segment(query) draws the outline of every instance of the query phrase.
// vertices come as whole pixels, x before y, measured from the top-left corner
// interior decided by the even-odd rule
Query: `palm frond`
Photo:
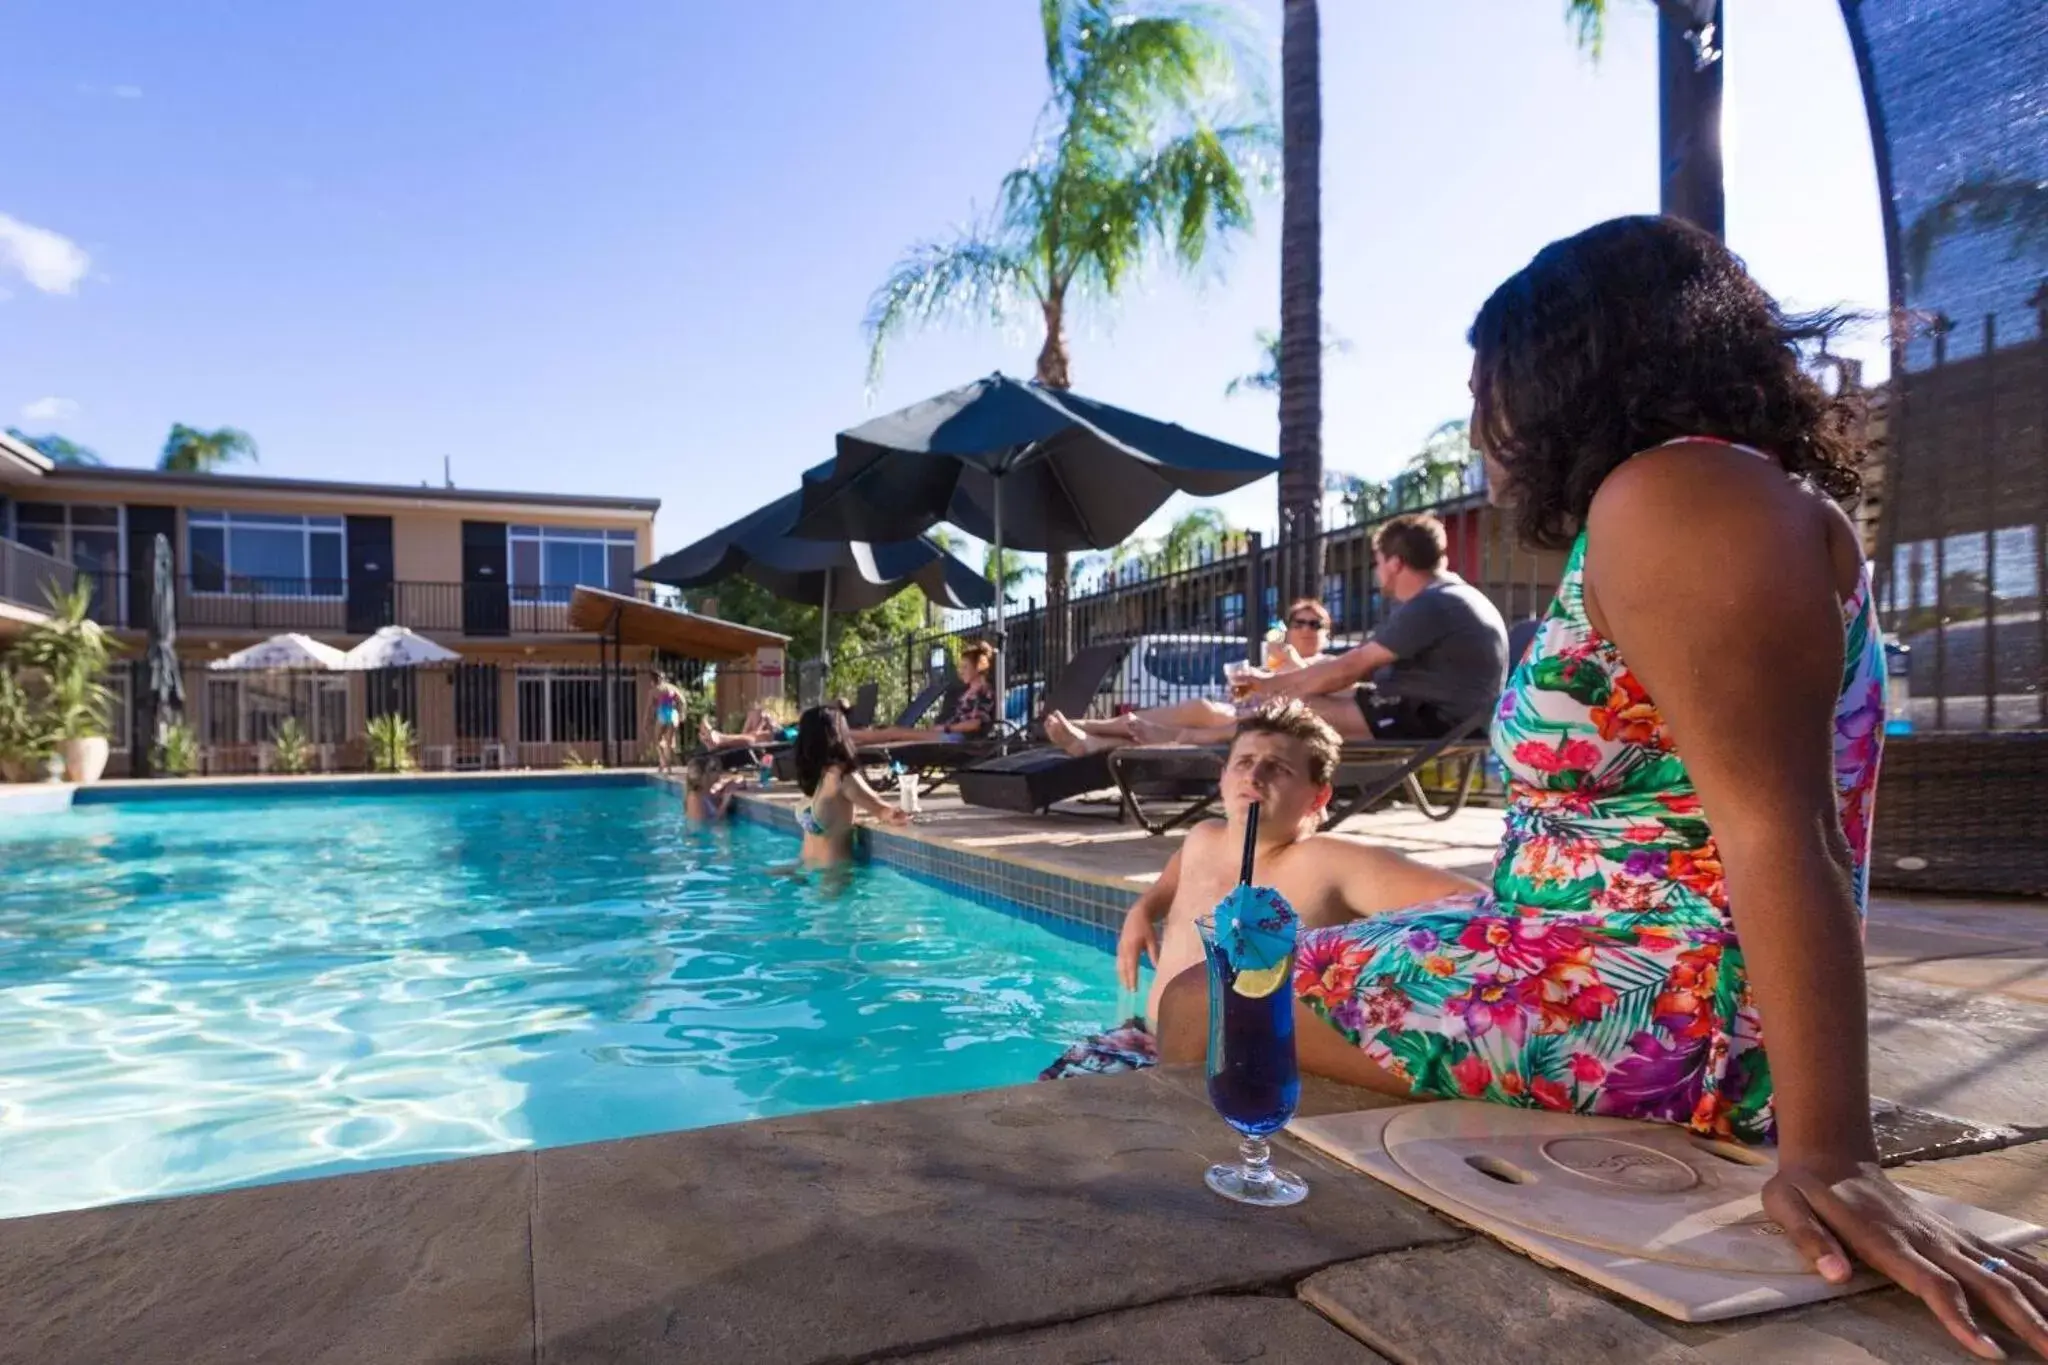
[[[104,463],[96,451],[54,432],[32,437],[18,428],[10,427],[5,430],[9,436],[37,451],[59,467],[96,467]]]
[[[1602,55],[1607,21],[1608,0],[1566,0],[1565,9],[1566,24],[1572,29],[1576,45],[1597,62]]]
[[[871,297],[863,326],[870,343],[868,381],[871,387],[880,379],[886,344],[906,328],[945,320],[982,318],[1000,326],[1012,321],[1024,299],[1037,297],[1029,259],[1013,246],[980,234],[965,232],[950,242],[924,242],[913,245]]]

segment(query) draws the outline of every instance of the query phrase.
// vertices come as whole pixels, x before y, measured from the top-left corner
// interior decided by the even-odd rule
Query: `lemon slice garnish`
[[[1261,998],[1269,996],[1286,984],[1290,963],[1282,962],[1267,968],[1238,972],[1231,989],[1241,996],[1249,998]]]

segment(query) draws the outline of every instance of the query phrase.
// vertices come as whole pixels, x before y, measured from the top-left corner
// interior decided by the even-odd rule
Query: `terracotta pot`
[[[78,784],[89,784],[99,780],[107,766],[109,755],[109,741],[104,737],[89,737],[64,741],[60,747],[66,780]]]

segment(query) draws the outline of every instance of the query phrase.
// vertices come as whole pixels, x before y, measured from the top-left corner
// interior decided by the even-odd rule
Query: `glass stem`
[[[1270,1165],[1270,1145],[1264,1138],[1246,1137],[1241,1141],[1240,1152],[1243,1163],[1242,1178],[1248,1186],[1263,1186],[1271,1183],[1274,1178]]]

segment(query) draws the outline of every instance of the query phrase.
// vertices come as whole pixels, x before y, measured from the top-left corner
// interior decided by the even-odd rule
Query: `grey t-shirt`
[[[1481,708],[1493,705],[1505,683],[1508,663],[1507,633],[1502,616],[1489,599],[1455,573],[1445,572],[1415,596],[1400,604],[1370,638],[1395,656],[1395,662],[1383,669],[1376,680],[1381,693],[1407,701],[1432,705],[1448,715],[1460,719]]]

